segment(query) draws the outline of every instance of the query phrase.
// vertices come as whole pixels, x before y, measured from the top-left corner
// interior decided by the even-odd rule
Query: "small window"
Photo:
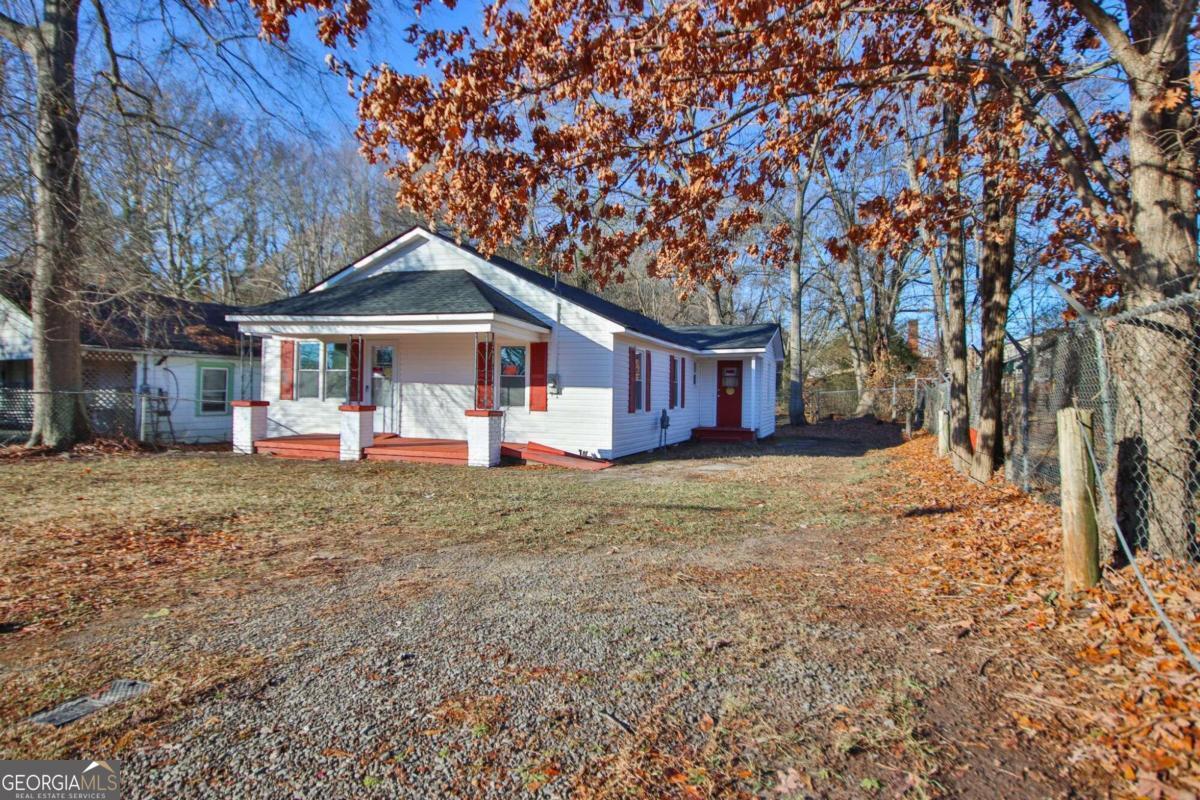
[[[526,371],[526,347],[500,347],[500,407],[525,407]]]
[[[643,374],[644,352],[638,351],[634,360],[634,406],[635,410],[641,410],[643,406]]]
[[[304,341],[298,343],[297,372],[295,391],[296,398],[320,398],[320,368],[321,346],[319,342]]]
[[[325,386],[324,395],[326,399],[334,399],[342,402],[346,401],[348,384],[347,376],[348,370],[348,343],[326,343],[325,358]]]
[[[223,414],[228,412],[229,408],[228,404],[229,376],[229,369],[225,367],[200,367],[200,414]]]

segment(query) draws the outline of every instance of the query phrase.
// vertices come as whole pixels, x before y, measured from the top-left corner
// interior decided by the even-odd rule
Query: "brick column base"
[[[254,442],[266,438],[267,430],[267,418],[269,402],[260,400],[236,400],[231,403],[233,417],[232,424],[233,452],[248,455],[254,453]]]
[[[340,438],[339,459],[345,461],[356,461],[363,459],[363,450],[373,443],[373,418],[375,405],[339,405],[340,417]]]
[[[503,412],[498,410],[469,409],[465,412],[467,417],[468,466],[493,467],[498,466],[500,462],[503,421]]]

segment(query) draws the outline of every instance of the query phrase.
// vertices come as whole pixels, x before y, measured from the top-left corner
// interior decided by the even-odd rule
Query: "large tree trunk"
[[[969,430],[968,371],[968,354],[966,334],[965,265],[965,238],[962,223],[956,223],[948,236],[943,269],[947,290],[944,336],[948,349],[947,355],[950,378],[949,408],[950,414],[950,443],[951,461],[955,468],[965,472],[970,468],[972,457]],[[948,105],[943,110],[945,151],[957,159],[959,114],[957,110]]]
[[[806,424],[803,391],[803,374],[802,309],[803,283],[801,277],[801,264],[798,256],[790,266],[790,310],[789,333],[790,350],[788,362],[789,372],[789,421],[792,426],[802,426]]]
[[[36,130],[31,166],[35,181],[35,244],[32,295],[34,395],[34,416],[30,444],[62,449],[89,435],[89,425],[83,399],[78,290],[76,271],[81,252],[79,236],[80,182],[78,159],[78,113],[75,91],[75,62],[78,32],[79,0],[45,0],[43,23],[32,33],[28,51],[35,63],[37,93]]]
[[[984,215],[980,261],[979,294],[982,306],[982,341],[983,349],[980,390],[978,402],[978,439],[971,471],[972,476],[979,481],[987,481],[1004,460],[1002,406],[1002,389],[1005,337],[1015,257],[1016,223],[1016,204],[1002,192],[994,177],[984,182]]]
[[[1116,425],[1118,518],[1124,532],[1155,552],[1177,558],[1200,558],[1196,535],[1196,494],[1200,487],[1198,440],[1200,431],[1200,323],[1194,304],[1150,314],[1119,324],[1113,336],[1113,359],[1118,396]],[[1189,70],[1186,35],[1163,70],[1131,80],[1131,111],[1129,138],[1132,226],[1140,247],[1133,255],[1125,288],[1128,309],[1142,308],[1197,288],[1196,189],[1195,123],[1190,95],[1173,110],[1154,107],[1165,85],[1189,91]],[[1133,25],[1134,41],[1154,40],[1162,15],[1146,9]]]

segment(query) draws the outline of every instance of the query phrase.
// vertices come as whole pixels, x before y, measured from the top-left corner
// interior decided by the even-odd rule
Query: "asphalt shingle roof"
[[[691,341],[695,348],[708,350],[730,350],[766,348],[779,329],[775,322],[750,325],[728,325],[676,326],[671,330]]]
[[[486,256],[469,243],[458,240],[452,233],[444,230],[432,230],[422,225],[415,225],[378,246],[378,250],[419,228],[496,266],[535,285],[552,292],[633,332],[685,347],[697,349],[753,349],[765,347],[778,330],[778,325],[772,323],[736,326],[668,326],[589,292],[543,274],[515,261],[499,255]],[[336,284],[328,289],[247,310],[247,313],[280,314],[317,312],[265,311],[270,307],[311,296],[317,296],[342,288],[348,289],[360,282],[352,282],[342,285]],[[356,261],[329,276],[328,280],[351,269]],[[513,304],[506,296],[491,290],[495,294]],[[399,311],[393,309],[391,313],[419,313]],[[349,315],[357,312],[344,312]]]
[[[145,292],[118,295],[86,287],[82,293],[84,311],[81,316],[81,343],[92,348],[122,350],[171,350],[219,355],[239,355],[237,325],[226,320],[226,315],[238,313],[238,307],[211,302],[193,301]],[[28,314],[31,306],[30,285],[32,277],[27,273],[11,269],[0,271],[0,293]]]
[[[240,313],[247,316],[387,316],[393,315],[497,313],[545,327],[543,323],[508,297],[463,270],[387,272],[376,276],[334,285],[328,288],[243,309]]]

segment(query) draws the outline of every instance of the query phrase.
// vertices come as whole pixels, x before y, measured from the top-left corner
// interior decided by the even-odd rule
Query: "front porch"
[[[452,465],[468,465],[468,442],[464,440],[403,437],[393,433],[376,433],[371,443],[362,449],[363,460],[433,463]],[[331,433],[313,433],[262,438],[254,441],[254,452],[286,458],[316,460],[340,460],[340,435]],[[611,466],[611,462],[571,454],[533,442],[520,443],[502,442],[500,448],[501,458],[510,462],[537,463],[591,471],[604,469]]]

